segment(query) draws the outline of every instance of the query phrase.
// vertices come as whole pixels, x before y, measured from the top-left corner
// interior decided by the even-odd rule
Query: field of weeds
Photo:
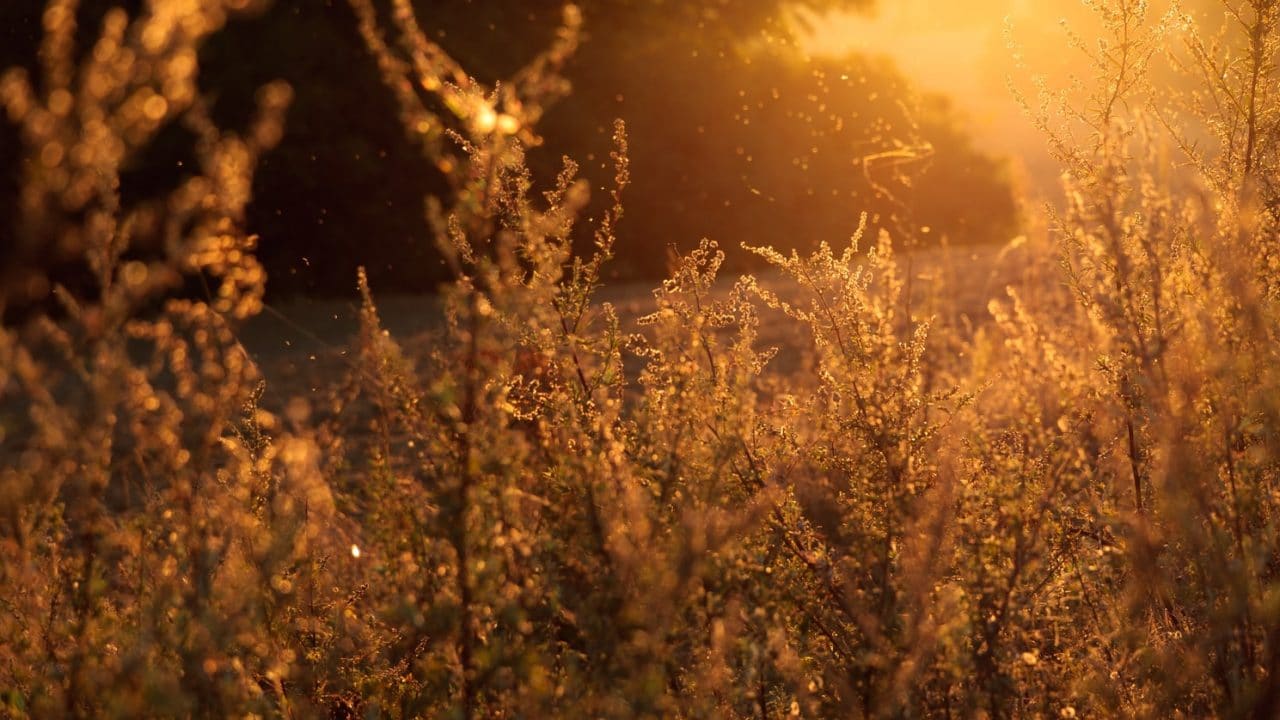
[[[349,0],[359,31],[426,162],[448,181],[424,203],[451,279],[434,296],[383,296],[358,273],[359,301],[269,301],[254,229],[245,223],[255,167],[288,130],[289,85],[266,84],[247,128],[220,127],[197,84],[201,43],[258,3],[241,0],[148,0],[139,13],[107,12],[99,27],[77,29],[75,1],[50,0],[44,12],[39,74],[11,70],[0,79],[0,102],[21,132],[24,156],[15,237],[79,257],[91,281],[51,285],[46,300],[7,314],[0,332],[0,712],[9,717],[856,717],[1275,717],[1280,714],[1280,89],[1280,2],[1229,0],[1212,17],[1132,0],[1094,1],[1101,39],[1072,39],[1090,74],[1025,102],[1063,169],[1062,201],[1028,213],[1026,234],[994,247],[925,247],[919,229],[851,230],[804,253],[748,248],[763,269],[751,276],[722,272],[723,249],[710,239],[671,260],[668,278],[653,289],[604,283],[634,172],[626,122],[612,127],[612,186],[591,189],[571,158],[548,184],[526,167],[544,110],[570,90],[561,73],[583,39],[584,12],[569,4],[548,47],[500,85],[480,83],[432,38],[431,15],[404,1]],[[173,122],[190,133],[195,168],[159,201],[129,203],[120,175]]]

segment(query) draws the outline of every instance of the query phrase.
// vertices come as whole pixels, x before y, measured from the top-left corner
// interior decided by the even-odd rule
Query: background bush
[[[530,151],[530,167],[541,183],[553,182],[563,153],[578,159],[595,185],[607,184],[612,122],[618,116],[629,118],[638,171],[629,196],[632,220],[620,228],[619,259],[606,270],[612,278],[657,280],[666,275],[668,248],[691,250],[702,236],[721,239],[738,270],[752,257],[737,250],[739,241],[809,250],[834,230],[841,236],[865,209],[887,226],[903,206],[878,195],[865,177],[860,158],[893,148],[894,139],[935,148],[913,196],[911,224],[930,227],[957,243],[1006,239],[1017,221],[1011,189],[1000,164],[966,145],[961,121],[932,100],[916,101],[892,66],[868,60],[810,68],[793,45],[776,0],[682,3],[609,1],[582,4],[589,31],[563,71],[575,91],[548,110],[538,127],[546,142]],[[450,276],[422,214],[422,197],[448,191],[441,173],[420,159],[383,90],[347,3],[283,0],[234,19],[200,48],[201,85],[218,123],[238,128],[252,115],[256,87],[283,78],[297,90],[288,133],[264,159],[254,179],[254,200],[246,209],[275,298],[293,294],[352,296],[354,268],[363,264],[374,282],[389,291],[431,293]],[[447,0],[421,4],[430,34],[475,76],[491,84],[508,78],[553,37],[561,4]],[[187,173],[193,162],[188,133],[174,125],[121,171],[126,197],[154,197]],[[0,67],[33,66],[41,31],[41,0],[15,0],[0,7]],[[83,281],[75,257],[49,257],[47,238],[17,235],[0,245],[0,261],[13,275],[44,271],[58,260],[60,282]],[[0,224],[13,228],[15,190],[22,173],[15,137],[6,123],[0,134]],[[79,4],[82,49],[108,8],[119,5],[134,14],[142,1],[85,0]],[[949,204],[947,189],[960,181],[970,188],[970,203]],[[881,165],[874,176],[900,195],[889,166]],[[905,128],[918,122],[917,138],[883,128]],[[589,233],[577,237],[580,251],[590,248]],[[776,36],[767,53],[753,48]],[[842,0],[818,8],[861,4]],[[780,218],[806,217],[801,226]]]

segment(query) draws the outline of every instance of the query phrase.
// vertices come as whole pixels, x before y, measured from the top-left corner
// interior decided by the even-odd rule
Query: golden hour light
[[[627,0],[11,0],[0,15],[0,717],[598,718],[1280,718],[1280,195],[1280,0]]]
[[[1066,38],[1059,21],[1068,18],[1076,26],[1091,26],[1088,10],[1077,0],[980,0],[952,3],[929,0],[905,0],[856,11],[835,11],[809,17],[810,30],[801,36],[804,50],[817,57],[839,57],[856,54],[889,58],[921,91],[944,94],[963,114],[977,144],[1010,160],[1038,192],[1053,192],[1058,176],[1039,132],[1029,123],[1009,88],[1011,82],[1026,82],[1034,72],[1064,78],[1083,69],[1083,59],[1065,51]]]

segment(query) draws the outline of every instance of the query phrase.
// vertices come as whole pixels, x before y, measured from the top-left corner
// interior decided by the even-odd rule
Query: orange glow
[[[899,0],[881,3],[869,12],[834,12],[819,16],[810,13],[801,17],[807,29],[801,47],[814,57],[841,57],[855,53],[887,57],[922,91],[945,95],[962,111],[977,142],[984,150],[1007,157],[1024,178],[1025,189],[1037,195],[1051,195],[1058,190],[1058,168],[1047,151],[1042,133],[1028,121],[1011,88],[1016,88],[1033,98],[1032,80],[1036,78],[1052,78],[1056,88],[1073,76],[1085,81],[1093,75],[1082,52],[1070,46],[1072,33],[1090,44],[1101,30],[1097,15],[1079,0],[969,0],[959,3],[936,0]],[[1177,8],[1203,19],[1207,27],[1216,27],[1223,10],[1214,0],[1189,0]],[[1175,9],[1173,3],[1152,3],[1153,17]]]
[[[1056,169],[1045,149],[1043,137],[1025,118],[1009,87],[1010,80],[1022,87],[1033,73],[1059,78],[1079,69],[1078,54],[1067,51],[1063,21],[1087,36],[1094,21],[1087,8],[1075,0],[973,0],[959,4],[933,0],[902,0],[884,4],[871,13],[833,13],[814,20],[803,44],[807,52],[820,57],[864,53],[889,57],[923,91],[945,94],[964,113],[977,142],[988,151],[1009,157],[1035,192],[1051,192],[1056,183]]]

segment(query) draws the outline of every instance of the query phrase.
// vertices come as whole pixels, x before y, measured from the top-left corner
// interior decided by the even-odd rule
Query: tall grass
[[[57,288],[58,307],[0,332],[0,706],[11,717],[185,715],[380,717],[1273,717],[1280,709],[1278,234],[1277,1],[1232,2],[1219,35],[1174,11],[1158,17],[1136,0],[1095,2],[1107,37],[1078,45],[1097,73],[1092,85],[1026,101],[1063,163],[1067,199],[1021,247],[1029,264],[1058,267],[1058,284],[991,300],[989,321],[966,326],[922,315],[887,235],[791,257],[756,248],[792,291],[747,278],[718,283],[722,253],[710,240],[680,259],[633,333],[598,294],[630,182],[625,125],[616,125],[612,209],[593,221],[594,255],[574,255],[571,238],[589,191],[570,159],[554,185],[539,189],[523,162],[543,111],[569,88],[560,71],[578,42],[581,16],[570,6],[555,44],[507,82],[489,88],[472,79],[425,33],[407,0],[382,13],[368,0],[351,0],[361,31],[428,162],[450,177],[451,194],[428,202],[439,249],[457,278],[441,291],[445,323],[427,352],[410,352],[385,330],[363,274],[361,326],[346,376],[278,408],[261,408],[261,377],[235,330],[260,308],[265,279],[242,221],[256,159],[280,137],[287,87],[263,88],[261,117],[241,135],[214,126],[196,84],[199,43],[247,4],[238,0],[152,0],[136,19],[114,11],[77,65],[74,1],[49,3],[39,83],[11,70],[0,83],[0,98],[23,133],[26,155],[19,235],[83,260],[94,278],[80,293]],[[164,202],[122,206],[119,171],[170,122],[190,128],[201,164]],[[759,334],[765,322],[789,324],[809,351],[796,373],[774,373]],[[1198,84],[1154,81],[1179,71]]]

